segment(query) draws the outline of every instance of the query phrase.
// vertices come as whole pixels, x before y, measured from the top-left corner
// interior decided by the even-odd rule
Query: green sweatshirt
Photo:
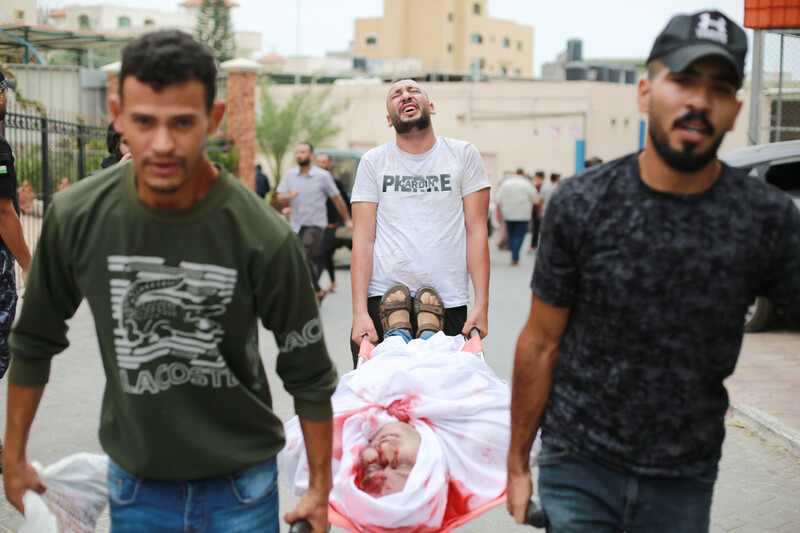
[[[109,168],[60,192],[46,214],[40,240],[30,269],[24,305],[10,337],[13,358],[8,381],[19,386],[43,386],[48,380],[51,358],[68,347],[66,322],[85,296],[92,310],[107,379],[99,434],[103,448],[121,467],[137,476],[159,479],[193,480],[233,473],[274,457],[284,445],[283,425],[273,412],[269,387],[257,344],[257,319],[274,334],[280,351],[276,368],[286,390],[294,397],[296,414],[309,421],[319,421],[331,418],[330,398],[337,381],[336,370],[326,351],[316,301],[301,244],[282,217],[224,170],[206,197],[189,209],[175,212],[151,209],[136,195],[134,166],[130,163]]]

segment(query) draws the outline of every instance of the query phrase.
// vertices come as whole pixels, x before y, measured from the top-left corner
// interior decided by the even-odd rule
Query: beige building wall
[[[425,70],[468,72],[474,62],[482,60],[484,73],[493,76],[517,76],[530,77],[532,73],[533,51],[533,29],[513,22],[488,18],[487,13],[487,0],[384,0],[384,17],[379,19],[356,19],[354,54],[371,60],[416,57],[421,59]]]
[[[432,118],[435,134],[471,141],[482,155],[492,181],[495,185],[505,172],[521,167],[530,173],[542,169],[548,174],[559,171],[564,177],[574,174],[576,166],[576,141],[586,139],[586,157],[597,156],[608,161],[639,149],[640,121],[647,119],[637,111],[636,86],[596,82],[574,82],[494,81],[489,83],[429,83],[424,85],[437,113]],[[387,125],[385,100],[389,85],[333,85],[329,102],[347,102],[347,108],[337,117],[343,132],[324,143],[325,147],[367,149],[395,139],[394,130]],[[744,105],[734,130],[726,139],[720,150],[720,155],[747,145],[748,94],[743,94]],[[274,85],[270,89],[279,101],[288,100],[295,86]]]
[[[33,25],[37,24],[37,4],[36,0],[16,0],[0,2],[0,23],[15,23]]]

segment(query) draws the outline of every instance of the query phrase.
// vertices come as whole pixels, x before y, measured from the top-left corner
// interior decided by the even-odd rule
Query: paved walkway
[[[785,318],[768,331],[745,335],[741,353],[735,372],[726,382],[732,404],[735,410],[768,437],[789,449],[800,459],[800,326],[789,323]]]

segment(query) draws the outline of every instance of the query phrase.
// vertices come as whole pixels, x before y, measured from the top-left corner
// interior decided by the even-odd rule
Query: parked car
[[[357,170],[365,150],[360,150],[317,148],[315,154],[327,154],[330,156],[332,163],[331,173],[333,177],[342,181],[349,198],[352,194],[352,190]],[[335,238],[335,249],[344,246],[352,249],[352,232],[342,225],[336,229]]]
[[[721,158],[725,162],[731,166],[743,169],[753,178],[763,180],[786,192],[800,210],[800,140],[796,140],[751,146],[734,151]],[[762,331],[770,326],[776,314],[776,309],[770,300],[759,295],[750,307],[745,318],[745,331],[750,332]]]

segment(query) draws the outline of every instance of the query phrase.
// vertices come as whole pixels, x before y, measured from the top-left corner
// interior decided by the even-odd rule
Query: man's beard
[[[304,167],[309,165],[310,164],[311,160],[310,158],[300,159],[302,158],[297,158],[297,162],[299,166]]]
[[[716,158],[717,152],[725,135],[720,136],[707,150],[695,153],[696,143],[683,143],[683,150],[676,150],[670,146],[667,133],[662,130],[660,121],[651,113],[650,119],[649,136],[657,152],[670,168],[685,172],[694,172],[700,170]],[[689,111],[688,113],[674,122],[673,129],[690,120],[702,120],[710,136],[714,136],[714,127],[705,115],[694,111]]]
[[[396,133],[401,134],[407,133],[416,127],[420,131],[427,129],[430,125],[430,114],[423,111],[417,118],[406,121],[399,119],[393,123]]]

